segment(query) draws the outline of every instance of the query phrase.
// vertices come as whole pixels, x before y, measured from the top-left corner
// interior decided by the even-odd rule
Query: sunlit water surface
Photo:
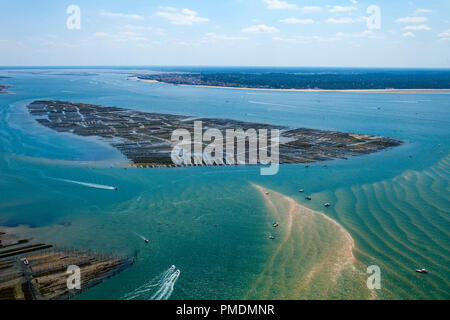
[[[0,82],[12,86],[10,94],[0,95],[0,226],[28,225],[32,227],[28,232],[36,239],[60,246],[133,256],[137,254],[137,262],[132,268],[77,297],[81,299],[165,299],[314,298],[449,299],[450,295],[449,259],[450,255],[449,177],[450,161],[450,95],[280,92],[184,87],[127,80],[128,70],[87,70],[91,75],[70,74],[71,70],[0,70],[0,75],[13,77]],[[213,167],[142,169],[121,167],[126,160],[118,151],[102,142],[54,132],[39,125],[28,115],[25,106],[35,99],[53,99],[123,107],[146,111],[243,120],[291,126],[326,129],[386,136],[403,140],[402,146],[375,154],[351,159],[318,163],[306,168],[302,165],[285,165],[276,176],[260,176],[258,167]],[[302,233],[295,233],[269,270],[267,262],[277,253],[277,242],[268,240],[268,235],[275,232],[270,224],[276,215],[253,184],[260,185],[292,198],[300,204],[324,213],[345,228],[354,240],[357,277],[338,279],[338,289],[327,292],[328,283],[324,280],[308,283],[308,290],[296,290],[305,287],[294,266],[314,264],[322,247],[335,245],[338,237],[317,221]],[[373,294],[367,292],[365,271],[368,265],[378,265],[382,272],[382,289]],[[118,192],[71,183],[60,179],[118,187]],[[282,239],[286,234],[286,227],[281,223],[276,235]],[[424,276],[413,271],[418,267],[428,268],[431,272]],[[313,201],[306,201],[298,188],[313,196]],[[177,277],[169,268],[173,265],[181,272]],[[333,203],[329,209],[322,206],[325,202]],[[311,250],[311,238],[318,249]],[[146,245],[142,237],[150,239]]]

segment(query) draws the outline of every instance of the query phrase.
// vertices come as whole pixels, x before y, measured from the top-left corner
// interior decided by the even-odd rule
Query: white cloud
[[[119,32],[118,36],[122,38],[124,42],[125,41],[145,41],[149,40],[141,33],[131,32]]]
[[[273,9],[277,10],[284,9],[297,9],[297,5],[289,3],[285,1],[279,0],[263,0],[263,1],[267,6],[268,9]]]
[[[303,19],[291,18],[288,18],[280,20],[280,22],[290,24],[311,24],[315,22],[311,19]]]
[[[165,33],[164,30],[160,28],[156,28],[143,26],[139,26],[131,24],[128,24],[123,27],[123,28],[127,30],[140,31],[146,31],[158,36],[162,36],[166,34]]]
[[[158,9],[165,11],[169,11],[174,12],[178,11],[178,8],[167,6],[159,6]]]
[[[100,32],[96,32],[92,35],[97,38],[106,38],[115,41],[119,42],[136,41],[148,41],[148,38],[146,37],[141,33],[122,31],[123,32],[114,33]]]
[[[341,18],[330,18],[326,20],[327,23],[340,24],[345,24],[354,23],[355,21],[355,20],[349,17],[345,17]]]
[[[272,40],[284,42],[293,42],[291,43],[297,42],[295,38],[289,38],[277,37],[273,37]]]
[[[307,6],[299,7],[298,5],[290,3],[286,1],[280,0],[262,0],[266,5],[268,9],[277,10],[298,10],[302,13],[306,14],[309,13],[313,13],[322,11],[322,8],[319,6]]]
[[[261,24],[257,25],[254,25],[247,28],[242,29],[242,32],[247,33],[267,33],[272,34],[277,33],[280,31],[276,28],[271,26],[263,25],[265,24]]]
[[[354,4],[358,4],[358,1],[356,0],[349,0]]]
[[[432,30],[432,28],[424,24],[420,24],[422,25],[413,25],[407,26],[404,28],[403,28],[404,30],[417,31],[428,31]]]
[[[335,5],[329,9],[329,12],[333,13],[340,12],[347,12],[356,11],[357,9],[357,7],[353,6],[341,6]]]
[[[230,36],[222,34],[218,34],[211,32],[205,34],[204,40],[212,39],[215,40],[231,41],[240,40],[246,40],[249,38],[245,37],[235,36]]]
[[[437,37],[438,37],[442,40],[450,41],[450,29],[447,30],[437,35]]]
[[[307,36],[297,36],[289,38],[278,37],[274,37],[273,40],[281,42],[292,43],[298,43],[323,42],[330,42],[341,41],[347,39],[363,38],[378,39],[384,36],[377,34],[370,30],[366,30],[358,33],[344,33],[340,32],[336,34],[329,36],[313,36],[315,35]]]
[[[397,23],[410,23],[408,24],[415,23],[421,23],[429,21],[427,20],[429,19],[425,17],[415,16],[413,17],[405,17],[399,18],[396,20],[394,21]]]
[[[296,36],[289,38],[277,37],[271,38],[275,41],[283,42],[288,43],[309,43],[315,41],[326,41],[326,38],[319,36]]]
[[[151,29],[150,27],[140,26],[128,24],[126,25],[125,26],[126,29],[135,30],[144,30]]]
[[[47,47],[62,47],[73,48],[78,47],[79,49],[80,43],[67,42],[55,41],[44,41],[40,43],[40,46]]]
[[[104,32],[96,32],[92,35],[95,37],[108,37],[109,35],[108,33]]]
[[[420,8],[418,9],[414,12],[414,15],[418,15],[424,13],[431,13],[432,11],[433,10]]]
[[[335,35],[342,38],[363,38],[378,39],[383,38],[383,35],[377,34],[371,30],[366,30],[361,32],[355,33],[344,33],[340,32]]]
[[[139,20],[144,20],[144,17],[140,15],[134,14],[115,13],[109,12],[104,10],[100,10],[100,15],[108,17],[112,17],[125,18]]]
[[[180,10],[176,8],[170,7],[160,7],[158,8],[163,11],[158,11],[156,14],[161,17],[168,20],[171,23],[177,25],[192,25],[196,23],[206,22],[210,20],[208,18],[200,17],[197,12],[185,8]]]
[[[124,29],[138,31],[147,31],[158,36],[162,36],[165,35],[165,31],[163,29],[159,28],[155,28],[151,27],[128,24],[124,26]]]
[[[401,35],[404,37],[414,37],[412,38],[416,37],[414,33],[409,31],[410,32],[406,32]]]
[[[152,48],[156,46],[161,44],[161,42],[157,41],[151,41],[153,42],[144,43],[140,43],[136,44],[136,47],[143,48]]]
[[[322,11],[322,8],[319,6],[305,6],[298,9],[304,14],[320,12]]]

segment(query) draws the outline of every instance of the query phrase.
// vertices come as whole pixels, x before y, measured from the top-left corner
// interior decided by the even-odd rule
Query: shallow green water
[[[449,263],[449,200],[450,95],[359,94],[355,93],[289,93],[178,87],[129,81],[118,70],[102,71],[95,76],[61,76],[4,70],[0,73],[13,76],[1,82],[12,86],[13,95],[0,95],[0,225],[29,224],[34,237],[57,245],[131,255],[137,254],[138,260],[134,267],[114,278],[80,295],[79,299],[122,299],[137,288],[154,283],[154,279],[173,265],[182,272],[174,284],[170,299],[228,299],[245,297],[250,287],[261,274],[273,248],[267,239],[267,230],[271,215],[261,196],[250,183],[256,183],[291,197],[310,208],[324,212],[347,229],[355,241],[355,255],[362,267],[377,264],[382,269],[382,288],[377,298],[426,299],[448,299],[450,290]],[[404,140],[405,144],[397,148],[345,161],[329,161],[326,167],[316,164],[307,169],[300,165],[282,166],[277,176],[260,177],[258,167],[139,169],[116,167],[124,158],[114,149],[99,143],[53,132],[36,124],[23,109],[28,101],[47,98],[118,106],[150,111],[236,119],[300,127],[311,127],[387,136]],[[90,188],[53,179],[60,178],[119,187],[119,192]],[[301,186],[314,200],[308,203],[297,191]],[[425,276],[414,273],[415,267],[427,267],[431,273]],[[152,298],[153,290],[136,297],[142,299]],[[150,244],[146,246],[139,235],[149,238]],[[324,210],[323,202],[332,202],[332,207]]]

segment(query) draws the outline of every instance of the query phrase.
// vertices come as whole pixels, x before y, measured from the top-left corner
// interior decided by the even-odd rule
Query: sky
[[[436,68],[450,68],[450,0],[411,1],[399,0],[186,0],[129,0],[125,1],[89,0],[22,0],[18,1],[0,0],[0,66],[109,66],[184,65],[207,66],[302,66]]]

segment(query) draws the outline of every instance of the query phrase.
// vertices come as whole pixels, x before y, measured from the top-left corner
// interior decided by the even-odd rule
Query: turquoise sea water
[[[417,94],[321,93],[281,92],[184,87],[126,80],[131,71],[113,69],[85,70],[93,75],[70,74],[71,70],[0,70],[2,84],[12,85],[11,94],[0,95],[0,225],[9,226],[24,224],[33,227],[29,232],[37,239],[62,246],[139,256],[135,266],[112,279],[80,295],[79,299],[150,299],[158,285],[158,277],[172,265],[181,271],[180,277],[167,284],[165,299],[238,299],[246,296],[252,284],[264,270],[264,264],[273,249],[267,239],[269,211],[253,183],[259,184],[291,197],[310,208],[324,212],[347,229],[355,241],[355,256],[363,266],[379,265],[382,271],[382,288],[376,297],[388,299],[450,299],[450,195],[449,190],[450,152],[450,95]],[[232,119],[292,126],[317,128],[386,136],[403,140],[403,146],[367,156],[312,165],[308,169],[301,165],[283,165],[276,176],[261,177],[257,167],[127,169],[118,165],[126,160],[117,150],[97,141],[54,132],[37,124],[27,113],[25,106],[35,99],[53,99],[123,107],[146,111]],[[119,193],[72,184],[56,179],[65,179],[118,187]],[[297,191],[301,187],[314,197],[309,203]],[[413,272],[416,267],[427,267],[431,273],[424,276]],[[324,210],[323,202],[332,202],[332,207]],[[147,246],[139,236],[147,237],[151,243]]]

